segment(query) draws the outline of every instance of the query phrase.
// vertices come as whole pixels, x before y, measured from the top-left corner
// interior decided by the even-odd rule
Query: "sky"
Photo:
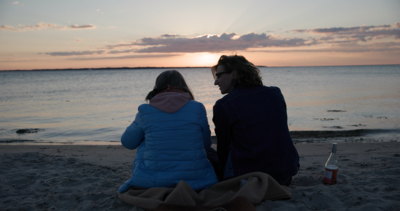
[[[151,0],[147,1],[125,0],[114,1],[78,0],[59,1],[41,0],[0,0],[0,70],[85,68],[122,67],[165,67],[210,66],[215,64],[221,55],[242,55],[255,65],[272,66],[313,66],[400,64],[400,0],[395,0],[301,0],[249,0],[243,1],[229,0],[168,0]]]

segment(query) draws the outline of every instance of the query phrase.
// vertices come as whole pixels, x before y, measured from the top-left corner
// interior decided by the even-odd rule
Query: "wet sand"
[[[0,145],[0,210],[140,210],[142,209],[122,203],[117,197],[118,187],[125,181],[130,178],[132,161],[135,155],[135,151],[128,150],[119,145]],[[339,172],[337,185],[324,185],[322,181],[324,164],[330,153],[331,143],[312,143],[296,144],[300,157],[301,169],[294,178],[291,185],[292,191],[292,198],[288,200],[266,201],[258,205],[256,210],[398,210],[400,204],[400,142],[383,142],[379,143],[338,143]]]

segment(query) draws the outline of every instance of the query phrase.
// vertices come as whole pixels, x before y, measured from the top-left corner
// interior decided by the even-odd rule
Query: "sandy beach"
[[[132,162],[135,156],[135,151],[128,150],[119,145],[0,145],[0,174],[1,210],[143,210],[123,203],[117,197],[117,189],[126,180],[130,178]],[[291,185],[292,193],[292,198],[288,200],[266,201],[256,206],[257,210],[399,210],[400,204],[400,142],[394,141],[377,143],[338,143],[338,150],[339,172],[337,185],[324,185],[322,181],[324,164],[329,155],[331,148],[331,143],[312,143],[296,144],[300,157],[301,167],[299,172],[294,178]]]

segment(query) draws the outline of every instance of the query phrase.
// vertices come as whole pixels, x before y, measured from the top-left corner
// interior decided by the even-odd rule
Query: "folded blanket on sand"
[[[177,184],[175,188],[152,188],[148,189],[132,188],[123,193],[118,193],[118,198],[128,204],[142,208],[146,210],[156,210],[159,205],[163,203],[171,204],[195,206],[215,206],[227,203],[238,196],[243,196],[247,198],[251,204],[255,205],[260,203],[265,200],[273,200],[289,198],[291,197],[291,192],[290,188],[281,185],[274,180],[270,175],[259,172],[253,172],[248,174],[247,174],[224,181],[216,184],[207,189],[197,192],[192,189],[186,182],[182,180]],[[241,187],[242,180],[247,180],[247,182]]]

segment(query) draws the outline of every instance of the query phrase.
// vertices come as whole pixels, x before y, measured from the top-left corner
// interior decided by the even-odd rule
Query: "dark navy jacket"
[[[217,101],[213,108],[213,121],[215,125],[215,132],[217,136],[217,153],[222,166],[225,166],[230,149],[231,151],[231,158],[234,174],[236,176],[258,171],[267,173],[280,183],[297,174],[297,168],[299,165],[299,156],[290,136],[287,121],[286,104],[283,96],[279,88],[273,87],[260,86],[253,88],[245,88],[237,87],[227,95]]]

